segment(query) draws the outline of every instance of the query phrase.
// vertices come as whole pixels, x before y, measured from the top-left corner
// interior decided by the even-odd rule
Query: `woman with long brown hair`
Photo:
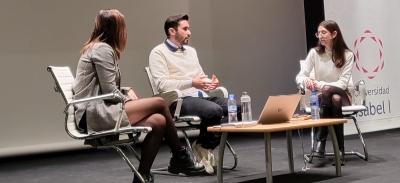
[[[124,17],[118,10],[112,9],[107,10],[100,10],[95,20],[95,26],[90,38],[85,44],[81,52],[81,56],[77,67],[76,78],[73,84],[74,99],[78,99],[116,92],[124,97],[125,113],[123,113],[123,118],[121,126],[147,126],[152,128],[152,132],[148,133],[143,142],[141,150],[141,160],[138,170],[144,177],[147,182],[153,182],[154,178],[150,171],[152,165],[164,138],[171,150],[172,156],[168,167],[168,171],[176,173],[181,173],[189,175],[196,175],[204,172],[204,166],[193,161],[187,148],[182,147],[177,136],[177,132],[168,107],[162,98],[155,97],[139,99],[131,88],[126,88],[120,87],[121,81],[120,69],[117,60],[121,59],[121,53],[125,48],[127,40],[127,32]],[[97,131],[108,130],[113,129],[118,117],[118,110],[121,104],[119,100],[115,99],[92,102],[85,104],[75,104],[75,115],[78,122],[78,126],[89,133]],[[140,182],[136,177],[132,182]]]
[[[350,80],[352,80],[352,66],[355,59],[353,52],[349,49],[344,41],[341,31],[337,23],[331,20],[325,20],[319,24],[316,36],[319,40],[318,44],[315,48],[311,49],[300,72],[296,77],[296,83],[304,84],[305,87],[310,90],[317,90],[321,112],[321,118],[343,118],[342,107],[351,105],[351,96],[348,91]],[[328,133],[327,127],[319,127],[317,135],[317,144],[315,150],[312,154],[314,158],[318,161],[317,163],[321,165],[326,162],[325,155],[325,146]],[[342,164],[343,166],[345,164],[345,160],[343,124],[334,126],[338,142]],[[314,69],[315,75],[314,77],[310,77],[310,72]]]

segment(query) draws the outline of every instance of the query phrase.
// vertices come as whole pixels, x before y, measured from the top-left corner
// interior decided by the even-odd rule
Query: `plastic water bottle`
[[[316,92],[317,91],[313,90],[312,91],[310,98],[311,117],[313,120],[317,120],[320,119],[319,111],[320,111],[318,100],[318,95],[317,97]]]
[[[238,122],[237,115],[237,107],[236,100],[234,98],[234,94],[229,94],[228,105],[228,119],[229,123],[233,123]]]
[[[242,122],[252,122],[252,116],[251,103],[251,99],[247,92],[243,92],[242,96],[241,97],[241,104],[242,118]]]

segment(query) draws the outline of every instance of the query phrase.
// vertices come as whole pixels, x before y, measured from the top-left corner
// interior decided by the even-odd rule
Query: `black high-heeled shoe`
[[[339,152],[340,159],[341,163],[341,166],[345,166],[346,163],[345,158],[345,153],[344,149],[340,149]],[[333,160],[332,165],[333,166],[335,166],[336,165],[335,160]]]
[[[173,152],[168,167],[167,171],[173,174],[177,174],[181,173],[189,176],[202,175],[205,173],[205,169],[204,165],[194,161],[194,160],[191,156],[189,151],[191,151],[186,147],[181,150],[177,152]]]
[[[326,141],[318,141],[315,149],[313,153],[313,157],[321,158],[325,158],[323,159],[327,158],[325,156],[325,147]]]
[[[321,141],[317,141],[317,144],[315,149],[313,153],[311,154],[312,158],[312,162],[311,162],[314,166],[315,167],[323,167],[330,162],[327,158],[326,160],[325,151],[325,147],[326,141],[324,140],[319,140]]]
[[[153,173],[149,172],[151,173],[145,174],[146,173],[141,173],[141,174],[144,179],[146,183],[154,183],[154,177]],[[132,183],[142,183],[139,178],[138,179],[135,175]]]

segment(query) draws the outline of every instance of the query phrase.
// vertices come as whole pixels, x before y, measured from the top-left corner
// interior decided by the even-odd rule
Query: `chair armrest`
[[[364,80],[360,80],[354,85],[354,89],[357,93],[358,91],[358,96],[360,96],[361,100],[361,105],[366,105],[366,88]]]
[[[210,96],[219,97],[228,98],[228,92],[226,88],[224,87],[220,87],[222,86],[216,88],[216,89],[205,92]]]
[[[118,98],[121,102],[121,107],[119,110],[119,116],[116,124],[114,130],[111,131],[115,134],[119,133],[120,125],[121,125],[122,115],[124,111],[124,98],[117,93],[119,92],[114,92],[112,93],[107,94],[91,97],[75,100],[67,104],[66,109],[65,107],[64,113],[68,115],[68,110],[71,105],[81,103],[85,103],[97,100],[102,100],[107,99]],[[67,123],[67,119],[66,122]],[[65,125],[67,126],[67,124]]]
[[[117,133],[113,130],[109,130],[97,132],[95,132],[89,135],[90,138],[96,138],[108,136],[117,134],[130,133],[140,133],[138,132],[148,133],[152,131],[152,129],[151,127],[139,126],[131,126],[127,127],[121,127]]]
[[[175,101],[177,101],[177,103],[174,115],[175,120],[177,120],[180,116],[180,112],[182,105],[182,101],[183,95],[181,91],[176,89],[174,90],[167,91],[153,96],[163,97],[162,98],[164,99],[168,106],[172,104]],[[207,91],[207,95],[208,94],[211,96],[218,96],[226,98],[228,97],[228,93],[225,87],[217,87],[216,89],[209,91]]]
[[[299,83],[297,84],[298,94],[305,95],[305,88],[303,84],[301,83]]]
[[[177,89],[172,90],[168,91],[158,94],[153,96],[162,97],[169,107],[174,101],[177,101],[177,103],[174,115],[175,120],[180,117],[180,112],[182,104],[182,101],[183,95],[181,91]]]
[[[158,97],[159,97],[163,98],[165,102],[166,102],[168,106],[172,104],[172,103],[180,98],[184,97],[183,96],[182,92],[179,90],[175,89],[173,90],[167,91],[153,96]]]
[[[120,92],[121,90],[121,93],[125,94],[123,95],[128,95],[129,90],[133,88],[131,87],[121,87]]]
[[[299,107],[300,111],[307,113],[306,112],[307,105],[307,101],[306,99],[307,95],[306,90],[307,90],[302,83],[298,83],[297,86],[298,94],[301,94],[301,98],[300,100]]]
[[[91,97],[75,100],[67,104],[67,106],[65,108],[64,113],[66,113],[67,112],[70,105],[81,103],[84,103],[96,100],[100,100],[116,98],[120,99],[121,102],[124,102],[123,98],[116,92],[112,93],[97,96]]]
[[[70,115],[70,113],[74,113],[74,106],[71,105],[69,108],[69,111],[65,118],[65,129],[67,133],[71,138],[83,140],[84,139],[91,139],[100,138],[112,135],[127,134],[132,134],[132,133],[141,135],[140,134],[140,132],[147,133],[151,132],[152,128],[151,127],[139,126],[132,126],[122,127],[115,131],[115,129],[100,131],[89,134],[83,133],[82,132],[75,129],[76,125],[77,124],[73,124],[74,127],[71,127],[69,123],[71,123],[70,118],[74,118],[74,115]],[[76,121],[72,122],[75,123],[75,122]]]

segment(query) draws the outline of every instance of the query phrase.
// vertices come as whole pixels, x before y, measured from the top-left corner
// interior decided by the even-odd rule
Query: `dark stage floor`
[[[274,183],[310,183],[314,182],[325,183],[337,182],[344,183],[375,183],[400,182],[400,129],[395,129],[386,131],[363,134],[369,153],[369,160],[365,161],[355,156],[347,156],[347,164],[342,169],[343,177],[335,177],[335,167],[330,165],[322,168],[316,168],[309,164],[310,170],[305,172],[301,170],[303,165],[301,140],[297,131],[293,131],[293,143],[295,166],[295,173],[289,175],[285,133],[272,133],[272,151]],[[94,183],[128,183],[132,181],[133,174],[117,152],[111,149],[105,150],[97,150],[93,149],[58,153],[0,159],[0,182],[9,183]],[[262,134],[231,134],[228,139],[238,156],[239,162],[237,168],[233,171],[224,170],[224,183],[241,182],[252,183],[265,182],[265,162],[263,138]],[[191,177],[179,176],[155,175],[155,182],[165,183],[194,182],[199,183],[216,182],[216,174],[215,175]],[[163,145],[157,157],[154,168],[165,167],[168,163],[170,154],[167,146]],[[362,147],[358,136],[347,136],[344,144],[348,150],[362,151]],[[310,142],[309,131],[304,131],[304,149],[307,154],[310,150]],[[232,163],[230,154],[226,154],[225,163]],[[327,151],[332,151],[330,140],[327,145]],[[135,149],[140,153],[140,144],[136,144]],[[132,161],[137,165],[138,161]]]

